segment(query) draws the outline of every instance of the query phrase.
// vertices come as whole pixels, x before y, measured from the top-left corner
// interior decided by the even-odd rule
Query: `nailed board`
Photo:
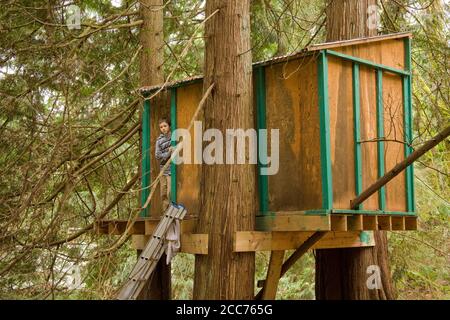
[[[179,252],[183,253],[198,254],[208,254],[208,235],[204,234],[182,233],[180,236],[180,242],[181,246]],[[139,250],[143,250],[150,237],[149,235],[132,235],[132,245],[133,249]]]

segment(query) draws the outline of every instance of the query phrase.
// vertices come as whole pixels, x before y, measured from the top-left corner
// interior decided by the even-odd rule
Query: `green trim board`
[[[329,111],[328,88],[328,71],[327,50],[322,50],[319,54],[317,63],[318,67],[318,101],[319,107],[320,129],[320,147],[321,169],[322,193],[322,205],[323,209],[331,209],[333,204],[332,175],[331,157],[330,136],[330,118]]]
[[[176,146],[176,138],[174,132],[177,128],[177,88],[175,87],[170,89],[170,100],[171,130],[172,134],[171,139],[171,146],[174,147]],[[173,202],[177,202],[177,171],[176,164],[172,160],[171,167],[171,199]]]
[[[375,215],[381,215],[402,216],[415,216],[417,215],[413,212],[390,211],[384,210],[358,210],[336,209],[332,209],[330,213],[333,214],[354,214]]]
[[[405,158],[410,155],[413,151],[411,146],[412,140],[412,81],[411,48],[411,40],[409,37],[404,39],[404,49],[405,55],[404,59],[405,63],[405,69],[409,71],[410,75],[408,76],[403,76],[403,83],[402,81],[403,89],[404,123],[404,139],[406,143],[405,146]],[[415,212],[416,211],[415,204],[414,175],[414,168],[412,164],[406,168],[405,178],[406,200],[407,210]]]
[[[258,189],[260,210],[263,214],[267,214],[269,209],[268,182],[268,176],[260,174],[262,170],[267,164],[267,139],[262,139],[260,129],[266,129],[266,95],[265,72],[265,67],[262,66],[256,69],[256,119],[258,132],[257,136],[258,152],[258,181]]]
[[[142,147],[141,180],[141,206],[145,206],[144,205],[150,193],[149,187],[151,178],[150,167],[150,100],[147,98],[144,102],[144,107],[142,118]],[[149,205],[147,208],[143,209],[140,214],[141,217],[149,217]]]
[[[408,71],[403,70],[390,67],[385,65],[372,62],[372,61],[359,58],[349,55],[338,52],[331,50],[326,50],[328,55],[334,56],[354,62],[381,70],[388,72],[389,72],[400,75],[410,75],[410,72]]]
[[[383,111],[384,113],[383,102],[383,91],[382,93],[383,85],[382,79],[383,77],[383,71],[379,69],[376,72],[376,96],[377,130],[377,154],[378,174],[378,178],[380,178],[384,175],[385,171],[384,152],[384,141],[381,140],[384,139],[384,118]],[[379,198],[379,206],[380,210],[385,210],[386,206],[385,188],[383,185],[378,192]]]
[[[354,149],[355,183],[355,192],[358,196],[362,191],[362,155],[360,137],[360,81],[359,64],[354,62],[352,68],[352,82],[353,104],[354,133]],[[358,205],[358,209],[362,209],[362,204]]]

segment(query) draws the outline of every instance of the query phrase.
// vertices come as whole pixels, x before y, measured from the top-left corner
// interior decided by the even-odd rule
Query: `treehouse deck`
[[[298,212],[292,213],[280,212],[267,216],[256,216],[256,229],[251,231],[239,231],[235,233],[234,252],[286,250],[296,249],[317,231],[324,231],[328,234],[311,248],[320,249],[373,246],[373,237],[371,231],[377,230],[390,231],[396,231],[417,230],[417,217],[409,215],[393,214],[354,214],[350,209],[347,214],[343,211],[331,214],[318,215],[305,212]],[[181,223],[181,247],[180,252],[195,254],[208,254],[208,235],[195,233],[197,221],[197,216],[187,216]],[[128,232],[132,237],[133,247],[139,250],[143,248],[154,231],[160,220],[156,218],[141,218],[136,220]],[[122,235],[126,230],[130,221],[114,219],[112,220],[101,220],[95,224],[95,232],[99,234],[112,235]]]

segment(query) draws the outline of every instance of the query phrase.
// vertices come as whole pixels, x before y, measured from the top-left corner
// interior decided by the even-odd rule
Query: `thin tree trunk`
[[[140,86],[150,86],[160,84],[164,82],[163,62],[164,58],[163,51],[164,47],[163,18],[163,0],[140,0],[140,14],[143,21],[140,32],[140,42],[143,47],[140,62]],[[171,275],[170,265],[166,265],[164,254],[154,271],[154,275],[140,295],[139,299],[144,300],[167,300],[171,298]],[[165,98],[162,96],[151,100],[151,131],[156,129],[155,123],[159,120],[154,117],[163,106]],[[159,216],[159,210],[152,202],[151,211],[155,216]],[[152,162],[152,177],[159,172],[155,172],[155,164]],[[154,140],[150,142],[154,145]],[[156,136],[152,133],[152,137]]]
[[[206,165],[202,165],[202,199],[197,232],[209,234],[209,255],[197,255],[195,260],[194,299],[254,299],[254,253],[233,253],[233,234],[239,230],[253,230],[255,219],[255,166],[250,164],[230,165]],[[212,128],[219,129],[225,137],[226,128],[241,128],[245,130],[254,127],[252,103],[252,60],[250,46],[250,0],[206,0],[206,17],[219,10],[205,25],[206,44],[204,90],[214,83],[215,87],[211,97],[207,102],[204,109],[205,129]]]
[[[316,250],[316,299],[324,300],[335,299],[359,300],[366,299],[382,300],[389,299],[395,299],[395,293],[388,262],[388,249],[386,231],[374,231],[375,247],[339,249]],[[329,0],[327,10],[327,41],[335,41],[376,35],[376,28],[370,29],[367,22],[369,18],[368,7],[376,4],[376,0]],[[367,274],[369,265],[379,267],[382,289],[370,289],[366,282],[371,274]]]

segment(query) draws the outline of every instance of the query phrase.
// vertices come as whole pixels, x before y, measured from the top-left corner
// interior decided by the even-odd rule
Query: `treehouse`
[[[262,175],[263,161],[259,159],[256,185],[258,206],[255,230],[235,232],[234,252],[268,250],[266,251],[297,249],[319,230],[327,234],[313,245],[314,249],[368,246],[374,245],[371,230],[416,230],[417,224],[414,200],[413,168],[410,166],[361,203],[350,202],[412,152],[410,145],[412,133],[411,70],[411,35],[407,33],[396,34],[314,45],[292,54],[253,64],[254,110],[254,125],[256,129],[279,129],[279,169],[276,175]],[[144,102],[143,124],[142,203],[147,199],[149,182],[156,177],[159,171],[158,163],[154,158],[154,143],[159,133],[157,119],[170,114],[172,129],[187,128],[203,95],[202,77],[195,77],[167,84],[163,89],[159,86],[140,88],[143,95],[156,97]],[[197,254],[208,254],[208,235],[194,233],[200,201],[201,164],[172,165],[172,201],[183,204],[189,214],[182,222],[181,251]],[[160,201],[158,193],[129,230],[136,248],[141,250],[158,223]],[[128,222],[119,220],[103,220],[95,226],[99,233],[120,234],[124,232]]]

